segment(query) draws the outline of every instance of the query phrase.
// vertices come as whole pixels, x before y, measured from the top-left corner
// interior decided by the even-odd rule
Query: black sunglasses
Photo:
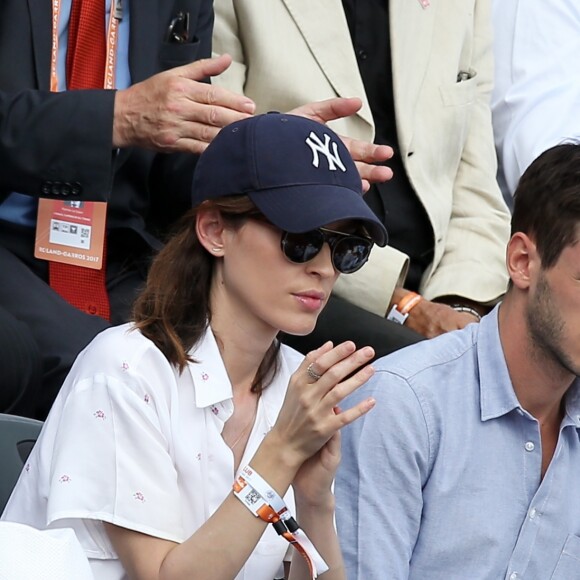
[[[338,272],[348,274],[359,270],[368,260],[373,244],[371,239],[324,228],[319,228],[305,233],[297,233],[283,232],[281,243],[282,251],[288,260],[295,263],[304,263],[313,259],[322,249],[324,242],[328,243],[330,247],[333,266]]]

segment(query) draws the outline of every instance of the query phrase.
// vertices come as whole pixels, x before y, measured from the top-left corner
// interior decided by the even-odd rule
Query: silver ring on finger
[[[310,363],[308,367],[307,368],[307,373],[314,381],[318,381],[322,376],[322,374],[317,373],[314,369],[313,367],[314,363]]]

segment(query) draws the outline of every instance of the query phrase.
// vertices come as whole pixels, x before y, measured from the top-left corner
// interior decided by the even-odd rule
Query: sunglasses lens
[[[347,274],[352,273],[360,269],[366,262],[369,256],[372,246],[372,242],[363,238],[351,237],[346,237],[339,240],[334,244],[332,256],[334,266],[339,272]]]
[[[320,231],[316,230],[304,233],[286,233],[282,240],[282,248],[285,255],[290,261],[297,263],[304,263],[314,258],[320,251],[324,243],[324,236]]]

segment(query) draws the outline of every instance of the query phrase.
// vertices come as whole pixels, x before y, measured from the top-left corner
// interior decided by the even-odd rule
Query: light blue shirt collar
[[[521,407],[513,388],[499,337],[498,317],[499,307],[497,305],[490,314],[482,319],[479,325],[477,347],[478,369],[480,376],[480,394],[481,416],[482,421],[495,419]]]
[[[489,315],[483,318],[479,325],[477,347],[478,369],[480,377],[480,394],[481,416],[482,421],[486,421],[500,417],[518,408],[529,416],[529,413],[522,407],[514,391],[502,347],[499,332],[498,316],[500,305],[497,305]],[[566,396],[566,416],[562,425],[572,424],[580,429],[580,382],[577,378],[571,386]]]

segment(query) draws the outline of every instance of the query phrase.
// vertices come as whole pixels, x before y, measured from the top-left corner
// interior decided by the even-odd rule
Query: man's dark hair
[[[576,241],[580,219],[580,142],[557,145],[543,152],[529,167],[522,176],[514,195],[514,207],[512,219],[512,235],[517,232],[523,232],[534,240],[544,268],[549,268],[555,264],[564,248]]]

